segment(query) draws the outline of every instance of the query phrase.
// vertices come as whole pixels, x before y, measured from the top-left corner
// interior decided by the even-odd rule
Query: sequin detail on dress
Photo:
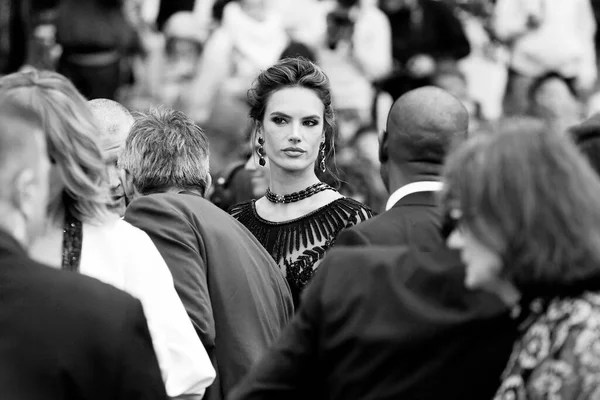
[[[349,198],[341,198],[304,216],[293,220],[276,223],[262,219],[256,212],[254,200],[234,206],[228,212],[246,227],[268,251],[285,274],[295,299],[310,280],[327,250],[334,245],[336,238],[342,230],[357,224],[372,217],[372,211],[361,203]]]
[[[74,217],[67,213],[63,228],[63,238],[62,261],[62,269],[77,272],[79,271],[82,246],[82,238],[83,234],[82,223]]]

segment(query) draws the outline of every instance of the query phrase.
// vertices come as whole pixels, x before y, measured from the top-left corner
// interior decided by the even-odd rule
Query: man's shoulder
[[[188,220],[190,215],[196,215],[200,214],[206,216],[220,215],[226,213],[208,200],[198,195],[190,194],[167,192],[169,193],[158,193],[141,196],[132,201],[129,205],[126,211],[126,221],[127,215],[133,212],[140,213],[144,212],[149,213],[155,212],[166,213],[177,215]]]
[[[403,222],[407,221],[412,216],[414,217],[414,210],[408,210],[400,207],[398,208],[393,208],[347,229],[364,235],[368,237],[380,236],[382,232],[386,232],[392,229],[397,230],[401,230],[403,226]]]
[[[358,280],[356,277],[374,274],[377,270],[393,269],[404,263],[412,262],[411,258],[415,258],[411,250],[408,246],[367,246],[363,247],[345,247],[333,248],[328,252],[319,269],[322,272],[326,271],[329,280],[333,276],[343,275],[348,276],[352,275],[352,280]]]
[[[37,263],[25,257],[1,257],[0,264],[6,265],[0,279],[12,281],[13,294],[20,296],[22,300],[27,299],[32,304],[38,304],[38,313],[55,313],[57,318],[75,321],[80,320],[79,325],[85,323],[93,324],[99,329],[103,329],[110,320],[124,320],[127,314],[140,303],[130,295],[114,287],[87,276],[67,271],[59,270]]]

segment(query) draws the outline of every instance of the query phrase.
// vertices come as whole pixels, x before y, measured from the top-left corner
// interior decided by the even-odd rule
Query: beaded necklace
[[[285,195],[278,195],[271,192],[270,188],[267,189],[266,196],[267,200],[273,203],[289,203],[296,202],[302,200],[322,191],[327,190],[336,190],[327,184],[322,182],[317,183],[312,185],[307,188],[300,191]]]

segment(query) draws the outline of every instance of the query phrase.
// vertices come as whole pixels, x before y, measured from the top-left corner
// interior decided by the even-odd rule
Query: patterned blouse
[[[249,229],[271,255],[284,273],[289,284],[293,297],[295,306],[298,306],[300,293],[312,277],[326,251],[333,245],[338,234],[344,229],[357,224],[372,217],[372,211],[367,207],[358,201],[344,197],[336,200],[308,214],[296,219],[282,222],[271,222],[260,217],[256,211],[254,200],[234,206],[228,212],[248,229]]]
[[[587,292],[579,297],[550,300],[545,307],[540,300],[532,303],[530,315],[520,328],[522,334],[514,346],[513,351],[502,377],[502,383],[495,396],[494,400],[535,400],[539,399],[560,400],[585,400],[600,399],[600,293]]]

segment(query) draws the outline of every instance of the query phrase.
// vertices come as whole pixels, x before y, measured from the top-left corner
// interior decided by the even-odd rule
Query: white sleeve
[[[179,297],[175,290],[171,273],[161,255],[147,234],[131,225],[127,238],[129,250],[128,264],[125,270],[125,290],[139,299],[142,303],[168,395],[174,397],[185,395],[203,395],[205,390],[215,379],[216,373]]]

